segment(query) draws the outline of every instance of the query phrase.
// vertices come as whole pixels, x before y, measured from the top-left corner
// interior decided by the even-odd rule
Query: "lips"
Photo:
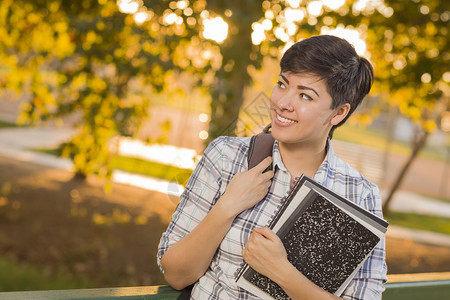
[[[297,121],[289,119],[283,117],[278,114],[276,114],[276,118],[281,122],[283,123],[294,124],[292,123],[297,123]]]

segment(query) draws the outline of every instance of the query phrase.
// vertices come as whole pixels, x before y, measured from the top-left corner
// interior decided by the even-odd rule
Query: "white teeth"
[[[292,120],[286,119],[277,114],[277,119],[282,122],[287,123],[295,123],[297,122]]]

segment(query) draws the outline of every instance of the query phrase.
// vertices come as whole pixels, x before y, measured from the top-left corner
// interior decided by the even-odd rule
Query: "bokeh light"
[[[428,73],[424,73],[423,75],[422,73],[421,80],[423,83],[427,83],[431,82],[431,75]]]
[[[308,13],[313,16],[320,16],[322,13],[323,4],[322,1],[313,1],[308,4],[307,9]]]
[[[228,34],[228,24],[220,17],[214,17],[216,18],[206,19],[203,22],[204,29],[203,32],[203,36],[204,38],[213,40],[219,43],[222,43],[226,38]]]
[[[298,8],[300,6],[301,0],[287,0],[288,4],[293,8]]]
[[[266,37],[265,33],[265,29],[263,24],[257,23],[253,23],[252,25],[253,31],[251,35],[252,42],[254,45],[258,45],[263,41],[264,41]]]
[[[354,46],[354,47],[356,51],[359,55],[364,55],[366,52],[367,46],[364,40],[360,37],[360,33],[356,30],[354,29],[346,28],[342,25],[337,27],[338,28],[331,29],[327,27],[322,27],[321,32],[321,34],[326,34],[336,36],[344,39]]]
[[[201,113],[198,118],[200,122],[205,123],[209,120],[209,118],[208,114],[204,113]]]
[[[333,10],[337,10],[338,9],[345,4],[346,0],[322,0],[322,1],[324,5],[325,6]]]
[[[119,10],[124,13],[133,14],[137,12],[139,8],[139,3],[135,0],[117,0],[117,3],[119,7]]]
[[[145,11],[141,11],[134,14],[134,19],[137,24],[142,24],[146,21],[150,19],[150,15],[146,12]]]
[[[200,139],[205,140],[209,137],[207,136],[209,136],[207,131],[205,130],[203,130],[199,132],[199,135]]]

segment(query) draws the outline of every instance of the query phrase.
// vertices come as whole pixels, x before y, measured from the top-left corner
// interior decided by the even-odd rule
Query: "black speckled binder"
[[[388,226],[387,222],[338,195],[306,176],[302,176],[290,193],[285,203],[269,226],[281,239],[287,251],[288,259],[300,272],[317,285],[329,292],[339,296],[385,233]],[[289,299],[286,293],[274,282],[268,278],[258,273],[245,264],[237,275],[236,279],[237,285],[263,299]]]

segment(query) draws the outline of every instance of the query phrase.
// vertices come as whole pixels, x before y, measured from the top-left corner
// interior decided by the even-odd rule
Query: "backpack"
[[[250,142],[249,147],[249,151],[247,157],[248,165],[248,169],[250,169],[257,165],[268,156],[272,156],[273,145],[275,140],[270,133],[271,123],[264,128],[262,132],[256,135],[252,136]],[[191,292],[193,287],[195,283],[183,289],[177,300],[186,300],[190,299]],[[267,171],[272,169],[272,164],[263,171],[263,173]]]
[[[258,164],[267,157],[272,156],[273,145],[275,141],[270,131],[271,127],[271,123],[264,128],[262,132],[256,135],[252,136],[250,142],[248,156],[247,154],[248,168],[249,170]],[[272,169],[272,164],[264,171],[265,172]]]

